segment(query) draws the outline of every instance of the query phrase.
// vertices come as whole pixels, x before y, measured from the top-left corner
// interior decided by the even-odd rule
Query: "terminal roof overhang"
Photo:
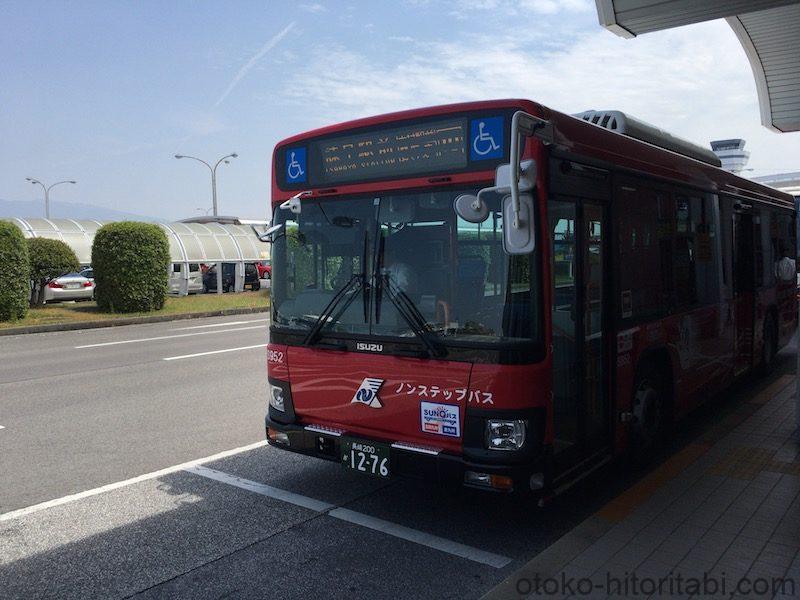
[[[714,19],[725,18],[736,34],[749,60],[755,77],[762,123],[766,127],[781,132],[800,131],[800,24],[800,0],[595,0],[600,24],[620,36],[630,38],[642,34]]]

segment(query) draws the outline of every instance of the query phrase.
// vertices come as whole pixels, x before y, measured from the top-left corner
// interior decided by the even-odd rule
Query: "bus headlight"
[[[491,450],[513,451],[518,450],[524,445],[526,436],[526,420],[486,419],[485,443],[487,448]]]
[[[284,391],[282,387],[270,384],[269,405],[273,408],[281,412],[285,412],[285,402]]]

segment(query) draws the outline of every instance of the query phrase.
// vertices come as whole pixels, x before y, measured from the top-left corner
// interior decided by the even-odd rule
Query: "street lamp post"
[[[176,159],[189,158],[197,161],[208,167],[211,173],[212,195],[212,210],[214,218],[218,216],[216,184],[216,169],[221,163],[229,164],[229,158],[237,158],[238,154],[234,152],[220,158],[213,166],[207,162],[199,158],[191,156],[178,154],[174,155]],[[216,277],[217,281],[216,290],[216,294],[222,294],[223,266],[221,259],[217,264],[217,270]]]
[[[48,219],[50,218],[49,190],[58,185],[67,183],[72,184],[76,184],[76,181],[72,180],[67,180],[56,182],[47,187],[44,183],[37,179],[29,177],[25,179],[35,186],[37,184],[42,186],[45,196],[45,218]]]
[[[237,158],[238,154],[234,152],[220,158],[213,166],[207,162],[199,158],[187,155],[175,154],[175,158],[178,159],[187,158],[195,160],[203,164],[208,167],[211,173],[212,195],[212,210],[214,217],[218,216],[216,183],[216,168],[222,163],[229,164],[229,158]]]

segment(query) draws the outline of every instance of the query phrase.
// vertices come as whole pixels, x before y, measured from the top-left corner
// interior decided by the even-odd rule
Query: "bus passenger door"
[[[753,357],[755,294],[755,268],[753,219],[751,214],[744,212],[733,212],[733,276],[734,344],[734,375],[738,375],[748,370],[752,364]]]
[[[557,470],[562,472],[605,447],[609,441],[609,434],[604,327],[606,233],[604,209],[600,204],[558,197],[548,203],[551,241],[551,267],[553,368],[554,456]]]
[[[584,416],[584,448],[589,452],[600,449],[606,444],[608,436],[608,415],[605,384],[606,368],[604,357],[605,342],[604,333],[604,319],[605,233],[604,210],[601,205],[590,203],[583,203],[583,225],[582,256],[583,266],[581,270],[583,298],[583,372]]]

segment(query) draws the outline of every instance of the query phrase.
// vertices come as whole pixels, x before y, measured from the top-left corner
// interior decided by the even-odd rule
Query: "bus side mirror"
[[[489,209],[485,202],[476,195],[466,194],[462,194],[457,197],[454,202],[454,209],[457,215],[469,223],[482,223],[489,217]]]
[[[502,202],[503,222],[503,244],[504,250],[508,255],[530,254],[535,248],[535,227],[533,198],[531,194],[519,194],[516,207],[511,195],[504,197]],[[518,227],[512,226],[516,218]]]
[[[281,223],[276,225],[271,226],[263,232],[258,231],[254,225],[251,226],[256,236],[261,242],[270,243],[274,242],[274,236],[285,228],[285,223]]]
[[[279,205],[280,210],[290,210],[294,214],[300,214],[302,209],[301,202],[301,198],[312,196],[312,191],[306,190],[305,191],[301,191]]]
[[[299,197],[295,196],[283,202],[279,207],[282,210],[290,210],[294,214],[301,214],[301,203]]]

